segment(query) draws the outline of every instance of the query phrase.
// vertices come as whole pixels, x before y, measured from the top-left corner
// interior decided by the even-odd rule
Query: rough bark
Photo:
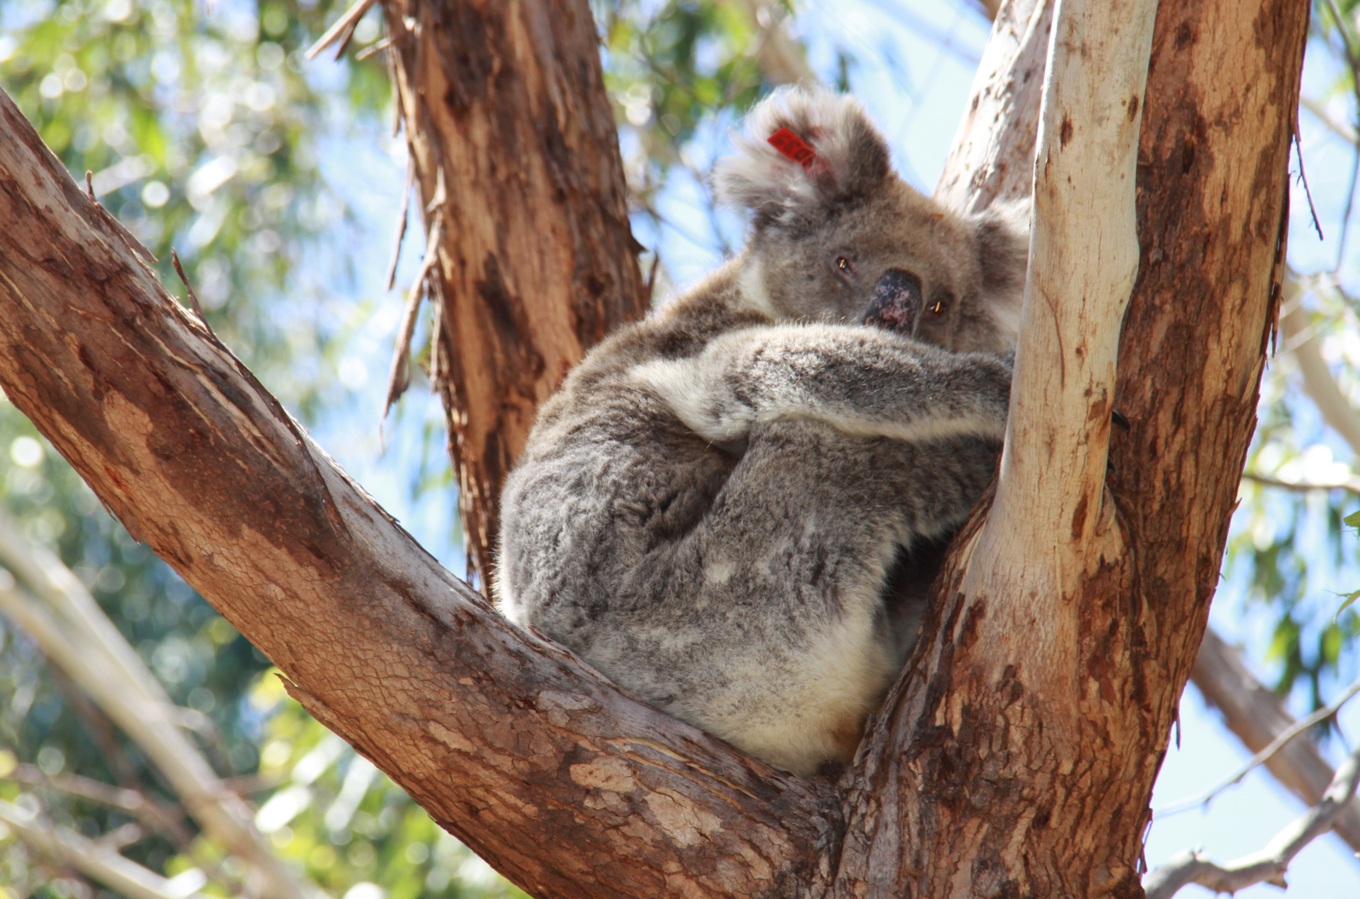
[[[1164,1],[1156,24],[1138,171],[1141,272],[1124,327],[1115,402],[1134,426],[1112,440],[1109,483],[1127,552],[1079,571],[1077,589],[1060,597],[964,593],[967,554],[957,552],[917,653],[842,783],[834,785],[778,775],[705,735],[630,700],[565,651],[509,625],[425,554],[326,458],[226,350],[174,304],[5,99],[0,112],[0,240],[0,383],[139,539],[147,541],[284,670],[303,705],[391,775],[444,826],[538,896],[755,896],[1138,895],[1136,867],[1149,793],[1214,588],[1235,487],[1250,432],[1282,249],[1286,153],[1308,10],[1301,0]],[[1075,627],[1047,634],[1045,613],[1062,602]],[[967,548],[985,520],[979,517],[960,542]]]
[[[470,567],[485,579],[496,537],[501,484],[526,440],[537,409],[589,347],[618,325],[642,316],[647,302],[627,217],[626,192],[613,117],[604,89],[596,30],[586,0],[390,0],[384,3],[393,81],[414,168],[427,236],[436,217],[442,217],[438,263],[430,274],[437,324],[431,367],[445,410]]]
[[[336,467],[223,346],[176,304],[46,148],[7,96],[0,98],[0,258],[0,384],[138,540],[147,542],[283,670],[298,701],[397,781],[440,823],[516,882],[539,895],[590,897],[777,895],[790,881],[804,881],[839,829],[830,788],[770,771],[707,735],[629,699],[566,651],[511,626],[466,585],[445,571]]]
[[[1278,298],[1283,252],[1287,152],[1309,10],[1302,0],[1266,3],[1163,0],[1158,14],[1141,129],[1138,172],[1140,276],[1124,322],[1114,403],[1132,422],[1131,432],[1112,436],[1106,504],[1127,550],[1111,559],[1092,552],[1073,589],[1036,597],[992,586],[984,593],[964,589],[985,513],[962,534],[944,577],[944,597],[881,725],[870,732],[852,791],[841,877],[845,895],[864,882],[869,895],[891,895],[898,877],[912,895],[1137,895],[1141,833],[1148,817],[1148,799],[1216,585],[1237,479],[1254,425],[1257,387]],[[987,82],[1023,87],[1023,57]],[[1034,545],[1028,557],[1033,568],[1057,564],[1053,545]],[[985,142],[994,148],[1023,144],[1022,138],[997,135]],[[1013,569],[1014,585],[1027,583],[1030,572]],[[1083,517],[1070,508],[1062,520],[1085,523]],[[1093,397],[1093,419],[1109,407]],[[1065,559],[1080,553],[1075,545],[1062,548]]]

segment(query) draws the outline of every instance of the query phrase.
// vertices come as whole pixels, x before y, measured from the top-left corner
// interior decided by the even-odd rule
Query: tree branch
[[[12,771],[0,775],[0,779],[44,787],[123,811],[154,830],[166,834],[181,851],[187,854],[191,847],[192,837],[177,806],[168,805],[135,790],[116,787],[78,775],[47,776],[37,765],[17,764]]]
[[[1250,673],[1231,646],[1210,629],[1204,636],[1191,678],[1208,704],[1222,711],[1227,726],[1252,753],[1259,753],[1295,725],[1295,719],[1287,713],[1278,697]],[[1275,779],[1309,807],[1318,804],[1336,774],[1311,740],[1290,740],[1264,762]],[[1360,852],[1360,801],[1353,800],[1334,822],[1337,834],[1355,850]]]
[[[1054,22],[1044,89],[1034,177],[1034,207],[1029,266],[1005,444],[994,503],[970,553],[962,588],[967,595],[1013,595],[1002,613],[1015,621],[1046,620],[1047,627],[1025,639],[1046,641],[1050,665],[1067,668],[1066,656],[1076,648],[1076,610],[1058,598],[1075,595],[1095,560],[1120,558],[1123,549],[1104,490],[1120,328],[1138,268],[1139,251],[1135,207],[1135,174],[1144,91],[1157,5],[1155,0],[1126,0],[1110,3],[1061,0]],[[1031,562],[1039,546],[1052,557],[1051,565]]]
[[[487,585],[497,529],[502,482],[526,441],[537,410],[589,348],[621,324],[642,317],[648,304],[628,217],[627,194],[613,113],[604,89],[598,36],[587,0],[525,0],[517,3],[408,0],[383,4],[395,98],[404,125],[426,232],[434,215],[442,211],[445,225],[429,280],[439,307],[434,386],[443,400],[470,569]]]
[[[46,601],[46,608],[7,578],[0,578],[0,611],[13,619],[104,713],[135,741],[182,800],[185,807],[211,837],[246,864],[248,879],[266,898],[301,899],[309,894],[300,881],[273,852],[254,826],[249,808],[239,797],[225,790],[211,766],[179,729],[172,716],[169,697],[74,575],[49,553],[25,540],[7,517],[0,512],[0,562]],[[58,611],[60,622],[47,609]]]
[[[1285,481],[1250,473],[1243,473],[1243,480],[1259,484],[1265,486],[1288,490],[1294,492],[1305,492],[1343,490],[1355,495],[1360,495],[1360,478],[1350,479],[1344,482],[1328,483],[1310,483]]]
[[[1167,864],[1150,873],[1144,881],[1147,899],[1171,899],[1185,884],[1196,883],[1218,893],[1231,893],[1263,881],[1286,889],[1284,875],[1291,860],[1314,839],[1331,829],[1335,820],[1350,803],[1360,779],[1360,748],[1343,762],[1320,802],[1277,835],[1265,849],[1224,866],[1217,865],[1194,851],[1184,851]]]
[[[1030,197],[1033,185],[1033,159],[1054,3],[1050,0],[1011,0],[993,14],[994,24],[971,90],[971,101],[962,119],[935,193],[935,198],[951,208],[969,212],[985,209],[996,200],[1012,200]],[[998,121],[1007,123],[1005,128],[993,127]]]
[[[1279,330],[1298,363],[1305,389],[1314,402],[1326,423],[1344,439],[1356,454],[1360,456],[1360,416],[1350,401],[1341,391],[1323,359],[1316,335],[1310,332],[1307,312],[1298,301],[1299,290],[1296,278],[1292,276],[1285,281],[1285,294]]]
[[[132,899],[212,899],[196,889],[188,894],[177,884],[123,857],[113,849],[64,828],[56,828],[11,803],[0,801],[0,824],[9,829],[41,854],[75,869]]]
[[[711,737],[628,698],[568,652],[511,626],[463,583],[446,572],[334,465],[225,348],[209,340],[102,219],[10,101],[0,95],[0,218],[9,225],[0,235],[0,384],[139,541],[144,540],[285,672],[291,694],[409,792],[435,819],[526,890],[561,897],[786,895],[837,842],[839,811],[831,788],[775,773]]]
[[[1255,768],[1267,762],[1279,751],[1293,739],[1319,723],[1331,717],[1360,690],[1360,680],[1351,685],[1331,703],[1289,726],[1268,745],[1258,752],[1234,773],[1197,797],[1174,804],[1154,813],[1154,817],[1164,817],[1206,804],[1224,790],[1238,783]]]

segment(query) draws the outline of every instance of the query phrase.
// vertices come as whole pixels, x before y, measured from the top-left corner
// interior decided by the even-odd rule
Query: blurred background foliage
[[[406,146],[392,135],[391,98],[381,53],[359,61],[355,56],[381,39],[378,11],[369,11],[340,59],[305,61],[301,54],[347,4],[326,0],[5,0],[0,3],[0,83],[77,178],[89,171],[96,196],[157,256],[162,280],[174,295],[184,292],[168,261],[176,248],[215,331],[276,396],[375,493],[449,566],[461,570],[441,418],[408,395],[383,442],[378,432],[379,385],[367,372],[385,368],[400,301],[385,293],[387,254],[400,200]],[[256,823],[277,853],[328,895],[355,899],[522,896],[444,832],[387,779],[288,699],[266,660],[161,561],[135,543],[14,407],[0,400],[0,509],[32,543],[51,549],[73,571],[180,708],[187,728],[226,785],[257,803]],[[889,135],[906,176],[929,192],[916,171],[933,172],[912,148],[947,144],[959,107],[941,131],[924,112],[941,79],[968,79],[989,27],[983,4],[867,0],[856,7],[874,26],[852,39],[836,6],[752,0],[592,0],[634,208],[633,222],[658,297],[710,267],[740,241],[742,221],[713,207],[705,174],[743,110],[774,85],[809,77],[862,94]],[[1302,393],[1295,350],[1313,347],[1352,408],[1360,404],[1360,270],[1347,242],[1356,159],[1357,0],[1315,2],[1301,147],[1330,240],[1312,240],[1309,208],[1296,190],[1291,236],[1293,330],[1286,329],[1264,385],[1259,425],[1213,619],[1254,652],[1253,663],[1301,713],[1322,705],[1356,674],[1357,607],[1341,610],[1342,595],[1360,587],[1355,532],[1341,521],[1360,507],[1354,450]],[[75,777],[123,788],[173,810],[180,801],[145,756],[20,629],[0,617],[0,799],[91,839],[129,830],[133,816],[71,788]],[[183,829],[143,827],[117,847],[124,857],[209,895],[233,895],[242,873],[180,811]],[[12,835],[0,838],[0,898],[114,896],[74,867],[41,856]],[[936,52],[904,55],[899,32]]]

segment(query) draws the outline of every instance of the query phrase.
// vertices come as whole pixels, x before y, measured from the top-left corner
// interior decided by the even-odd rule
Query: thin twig
[[[176,251],[172,247],[171,256],[173,265],[181,280],[186,288],[191,305],[200,321],[211,336],[216,340],[216,336],[192,287],[182,266]]]
[[[1226,788],[1238,783],[1255,768],[1265,763],[1291,740],[1313,726],[1332,716],[1360,690],[1360,680],[1352,684],[1331,704],[1298,721],[1283,731],[1269,744],[1245,763],[1238,771],[1199,797],[1183,801],[1154,812],[1154,819],[1167,817],[1206,804]]]
[[[123,811],[147,825],[172,837],[177,844],[188,847],[192,841],[192,835],[185,825],[182,817],[168,805],[152,799],[139,791],[110,785],[80,775],[64,774],[49,776],[35,765],[20,763],[0,780],[8,779],[20,783],[47,787],[60,792]]]
[[[356,61],[362,61],[392,45],[395,39],[391,36],[387,36],[381,40],[356,54]]]
[[[1360,140],[1351,126],[1333,119],[1324,105],[1313,98],[1305,96],[1300,96],[1300,108],[1306,110],[1326,128],[1335,135],[1353,146],[1357,144]]]
[[[431,300],[433,308],[431,327],[431,350],[428,376],[433,390],[439,390],[445,369],[442,335],[442,320],[444,307],[439,282],[437,281],[432,284]]]
[[[111,848],[64,828],[54,828],[51,823],[7,802],[0,801],[0,823],[44,856],[71,867],[131,899],[210,899],[205,894],[195,891],[187,895],[158,874],[121,856]]]
[[[1332,483],[1308,483],[1290,482],[1250,473],[1243,473],[1242,479],[1266,486],[1284,489],[1296,492],[1305,492],[1343,490],[1356,495],[1360,495],[1360,479],[1352,479],[1344,482]]]
[[[654,290],[660,262],[660,257],[659,252],[654,251],[654,256],[650,267],[645,289],[645,293],[648,303],[654,302]]]
[[[1223,866],[1206,859],[1198,851],[1184,851],[1146,877],[1143,883],[1148,899],[1170,899],[1185,885],[1195,883],[1218,893],[1232,893],[1257,883],[1267,882],[1282,888],[1287,887],[1284,876],[1290,862],[1312,840],[1330,830],[1335,819],[1348,804],[1360,780],[1360,748],[1342,763],[1321,801],[1302,816],[1281,831],[1264,850]]]
[[[240,880],[227,874],[220,865],[205,856],[195,847],[195,836],[186,825],[182,813],[177,807],[157,800],[137,790],[113,786],[84,776],[71,774],[48,775],[35,765],[19,763],[10,773],[0,778],[47,788],[123,811],[154,830],[167,835],[182,855],[190,859],[212,879],[231,892],[239,894],[243,888]],[[115,850],[141,839],[140,835],[126,840],[115,831],[96,841]]]
[[[397,70],[397,53],[389,53],[384,56],[384,61],[392,88],[393,96],[392,110],[393,108],[391,134],[393,138],[397,137],[400,133],[404,117],[401,91],[399,87],[400,83]],[[410,146],[408,140],[408,153],[414,153],[414,149]],[[398,34],[389,34],[389,38],[397,38]],[[389,29],[393,26],[389,25]]]
[[[395,283],[396,274],[407,225],[410,195],[412,191],[415,174],[415,162],[414,155],[408,155],[408,163],[396,238],[389,266],[387,284],[387,290],[392,290]]]
[[[87,189],[89,198],[100,215],[124,240],[131,249],[150,265],[155,265],[158,260],[112,213],[99,202],[95,195],[92,182],[92,174],[88,169],[86,173]]]
[[[1299,179],[1305,191],[1305,195],[1309,208],[1312,222],[1320,241],[1324,239],[1323,233],[1306,176],[1299,131],[1296,124],[1293,135],[1296,154],[1299,164]]]
[[[208,835],[246,864],[252,876],[265,884],[262,895],[276,899],[302,899],[307,894],[297,876],[274,855],[267,840],[253,826],[251,808],[238,797],[222,790],[219,778],[197,748],[185,737],[166,710],[173,706],[166,692],[75,576],[47,551],[23,539],[13,522],[0,512],[0,562],[14,577],[8,584],[0,583],[0,612],[13,619],[102,711],[131,737],[165,779],[187,811]]]
[[[341,52],[359,21],[374,3],[376,0],[360,0],[348,9],[304,54],[305,58],[310,60],[331,44],[342,38]]]
[[[345,30],[337,43],[335,54],[333,58],[335,61],[339,61],[345,52],[358,27],[359,20],[355,19]]]
[[[395,348],[389,377],[388,390],[382,416],[384,420],[393,405],[409,385],[409,356],[419,310],[425,291],[425,282],[437,262],[442,233],[443,209],[436,211],[427,236],[427,251],[408,296]]]

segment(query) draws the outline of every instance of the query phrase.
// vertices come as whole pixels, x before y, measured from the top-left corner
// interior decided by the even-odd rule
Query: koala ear
[[[972,218],[972,228],[982,280],[981,288],[986,306],[1008,344],[1013,347],[1019,332],[1019,322],[1027,271],[1032,203],[1026,200],[998,203]]]
[[[754,212],[757,226],[802,217],[877,195],[885,181],[893,177],[888,146],[857,100],[822,90],[787,88],[772,93],[747,115],[745,134],[735,141],[740,155],[720,160],[713,175],[718,200]]]

